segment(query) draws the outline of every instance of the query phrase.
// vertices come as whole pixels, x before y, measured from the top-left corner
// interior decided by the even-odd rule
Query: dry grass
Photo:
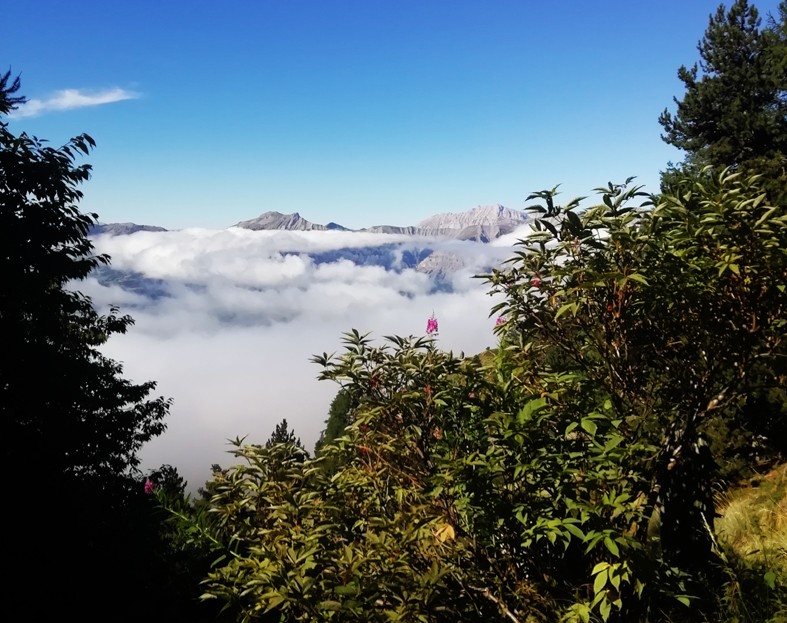
[[[718,511],[721,516],[716,523],[716,530],[720,542],[729,548],[740,558],[756,564],[758,563],[777,572],[787,581],[787,463],[758,478],[752,479],[747,485],[730,490],[719,496],[718,503]]]

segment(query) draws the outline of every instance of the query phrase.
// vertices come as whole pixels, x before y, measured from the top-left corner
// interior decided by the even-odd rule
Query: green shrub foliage
[[[491,311],[502,316],[499,349],[491,356],[469,358],[440,350],[433,339],[389,337],[381,344],[355,331],[345,334],[345,353],[314,357],[323,368],[321,377],[339,382],[351,408],[347,429],[311,460],[293,443],[259,446],[236,441],[234,452],[240,463],[215,475],[211,507],[226,556],[205,581],[206,598],[220,599],[240,620],[431,621],[692,621],[715,617],[723,607],[716,589],[726,578],[713,534],[714,515],[711,492],[717,475],[714,452],[705,439],[709,426],[739,426],[751,370],[772,370],[784,333],[787,220],[783,207],[768,205],[758,180],[726,171],[681,179],[677,192],[653,200],[628,183],[598,189],[601,202],[581,211],[577,200],[557,206],[554,190],[534,194],[535,229],[504,268],[486,276],[492,293],[504,298]]]

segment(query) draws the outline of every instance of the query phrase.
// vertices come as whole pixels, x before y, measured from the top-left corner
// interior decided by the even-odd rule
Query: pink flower
[[[147,478],[144,484],[144,490],[145,494],[152,494],[156,486],[155,482]]]
[[[532,286],[538,288],[541,284],[541,279],[537,276],[532,279]]]
[[[429,334],[438,333],[438,322],[433,313],[431,317],[427,320],[426,333]]]
[[[502,316],[498,316],[496,320],[495,326],[499,326],[506,323],[506,319],[505,317],[501,315]]]

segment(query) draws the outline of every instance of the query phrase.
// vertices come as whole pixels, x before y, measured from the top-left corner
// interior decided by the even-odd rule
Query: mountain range
[[[286,253],[306,255],[317,265],[348,261],[360,266],[380,266],[386,270],[398,272],[413,269],[429,276],[433,290],[448,291],[452,290],[452,276],[464,268],[486,270],[492,267],[493,261],[479,267],[475,260],[469,267],[467,263],[468,255],[477,255],[465,245],[489,242],[530,222],[532,217],[522,211],[510,209],[498,204],[480,206],[464,212],[435,214],[412,226],[380,225],[354,230],[332,222],[324,225],[308,221],[297,213],[285,214],[273,211],[266,212],[255,218],[237,223],[234,227],[250,230],[309,231],[336,231],[398,235],[389,242],[382,236],[366,246],[347,246],[305,253],[295,249]],[[102,266],[96,273],[98,281],[106,285],[112,283],[128,291],[137,292],[151,298],[166,296],[166,284],[137,272]],[[95,224],[89,235],[123,236],[141,232],[157,232],[168,231],[160,227],[130,223]]]
[[[414,226],[404,226],[379,225],[357,230],[353,230],[332,222],[325,225],[313,223],[301,217],[298,213],[284,214],[273,211],[266,212],[255,218],[237,223],[235,227],[253,230],[276,230],[321,231],[332,230],[422,236],[437,236],[450,239],[488,242],[500,236],[511,232],[530,221],[530,217],[522,211],[510,209],[498,204],[480,206],[464,212],[436,214],[423,220]]]

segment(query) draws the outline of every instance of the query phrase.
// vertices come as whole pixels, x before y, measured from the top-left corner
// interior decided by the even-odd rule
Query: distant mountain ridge
[[[297,212],[290,214],[285,214],[275,211],[268,211],[255,218],[237,223],[235,227],[252,230],[278,230],[301,231],[320,231],[331,230],[348,231],[348,229],[335,223],[330,223],[326,225],[316,224],[309,221],[301,217]]]
[[[142,225],[130,223],[111,223],[107,224],[101,223],[96,223],[89,228],[88,235],[93,236],[102,234],[106,234],[115,236],[132,234],[139,231],[154,232],[163,232],[167,231],[164,227],[146,225]]]
[[[475,240],[483,242],[487,242],[510,232],[532,220],[524,211],[510,209],[498,204],[494,205],[478,206],[471,210],[459,213],[444,213],[434,215],[422,221],[417,225],[417,229],[424,235],[445,236],[463,240]]]
[[[452,276],[466,267],[465,260],[460,253],[444,248],[441,239],[451,245],[456,241],[469,241],[487,243],[528,223],[533,219],[524,212],[507,208],[499,204],[479,206],[464,212],[435,214],[412,226],[381,225],[353,230],[332,222],[325,225],[309,222],[298,213],[286,214],[274,211],[268,211],[255,218],[237,223],[234,227],[250,230],[289,231],[337,231],[388,234],[398,234],[412,239],[385,240],[384,236],[359,247],[354,245],[320,251],[306,253],[316,265],[348,261],[360,266],[379,266],[387,270],[399,272],[409,269],[425,274],[430,278],[434,290],[450,291],[452,287]],[[96,272],[99,282],[105,285],[112,284],[152,299],[167,296],[166,284],[138,273],[103,267]],[[130,235],[140,231],[168,231],[160,227],[127,223],[94,224],[89,235],[104,234],[114,236]],[[432,238],[435,242],[429,242],[423,238]]]
[[[481,205],[467,211],[455,213],[451,212],[435,214],[412,226],[378,225],[354,230],[333,222],[324,225],[311,222],[301,216],[298,212],[286,214],[275,211],[268,211],[255,218],[236,223],[234,227],[250,230],[319,231],[344,231],[433,237],[437,236],[450,239],[488,242],[511,232],[533,220],[524,211],[507,208],[499,203],[490,205]],[[162,227],[129,223],[97,223],[90,228],[89,235],[129,235],[139,231],[156,232],[168,231]]]
[[[379,225],[357,230],[353,230],[334,223],[324,225],[313,223],[301,217],[298,213],[288,214],[272,211],[266,212],[255,218],[237,223],[235,227],[252,230],[280,230],[319,231],[332,230],[392,234],[436,236],[461,240],[473,240],[483,242],[488,242],[510,232],[532,220],[524,211],[507,208],[499,204],[479,206],[465,212],[436,214],[423,220],[416,225],[403,227],[386,225]]]

